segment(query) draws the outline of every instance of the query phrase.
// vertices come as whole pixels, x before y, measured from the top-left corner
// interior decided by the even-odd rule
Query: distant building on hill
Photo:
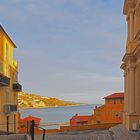
[[[97,105],[94,110],[94,113],[91,120],[90,121],[91,124],[96,124],[111,123],[121,123],[123,119],[124,102],[124,93],[116,93],[112,94],[108,96],[104,97],[105,101],[105,104],[101,106],[97,107]]]
[[[83,116],[79,116],[78,114],[75,114],[70,120],[70,126],[84,125],[88,125],[89,123],[89,119],[90,121],[91,116],[85,116],[87,115]]]

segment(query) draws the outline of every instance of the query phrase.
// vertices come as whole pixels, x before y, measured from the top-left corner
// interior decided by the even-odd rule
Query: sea
[[[92,115],[94,110],[92,110],[96,107],[94,106],[98,106],[100,105],[90,104],[92,105],[88,105],[72,106],[61,107],[47,108],[30,109],[26,109],[20,110],[21,116],[23,118],[28,116],[29,115],[41,118],[41,122],[42,124],[47,123],[54,123],[69,122],[69,119],[76,114],[81,115]],[[54,126],[50,126],[44,127],[47,129],[55,129],[61,127],[57,125],[52,125]]]

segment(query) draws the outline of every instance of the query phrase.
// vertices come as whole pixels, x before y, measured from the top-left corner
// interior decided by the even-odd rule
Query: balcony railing
[[[17,111],[17,105],[5,104],[4,107],[4,112],[7,113],[13,112]]]
[[[0,86],[10,86],[10,78],[9,78],[5,76],[0,76]]]
[[[13,86],[13,90],[18,92],[22,91],[22,86],[18,83],[14,83]]]

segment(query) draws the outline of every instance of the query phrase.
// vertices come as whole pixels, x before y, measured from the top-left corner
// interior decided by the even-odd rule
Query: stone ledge
[[[2,135],[0,136],[0,140],[31,140],[30,136],[26,134],[13,134],[11,135]]]

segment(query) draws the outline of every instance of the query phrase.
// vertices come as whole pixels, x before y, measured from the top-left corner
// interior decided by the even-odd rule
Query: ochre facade
[[[94,112],[92,119],[91,125],[92,124],[104,124],[109,123],[107,124],[118,123],[122,123],[123,118],[124,102],[124,93],[116,93],[112,94],[104,98],[105,100],[105,104],[101,106],[97,107],[95,107]]]
[[[124,80],[125,86],[124,111],[124,117],[123,122],[129,130],[136,129],[138,129],[138,125],[140,121],[140,84],[139,86],[140,80],[140,0],[125,0],[124,3],[124,7],[123,12],[125,16],[126,14],[127,28],[127,33],[126,50],[125,54],[122,61],[123,61],[121,67],[124,71]]]
[[[5,31],[1,25],[0,26],[0,131],[3,131],[8,133],[12,132],[17,133],[18,129],[18,104],[17,106],[18,102],[18,91],[21,91],[21,86],[18,82],[18,63],[17,61],[13,59],[13,51],[16,47],[14,43]]]

